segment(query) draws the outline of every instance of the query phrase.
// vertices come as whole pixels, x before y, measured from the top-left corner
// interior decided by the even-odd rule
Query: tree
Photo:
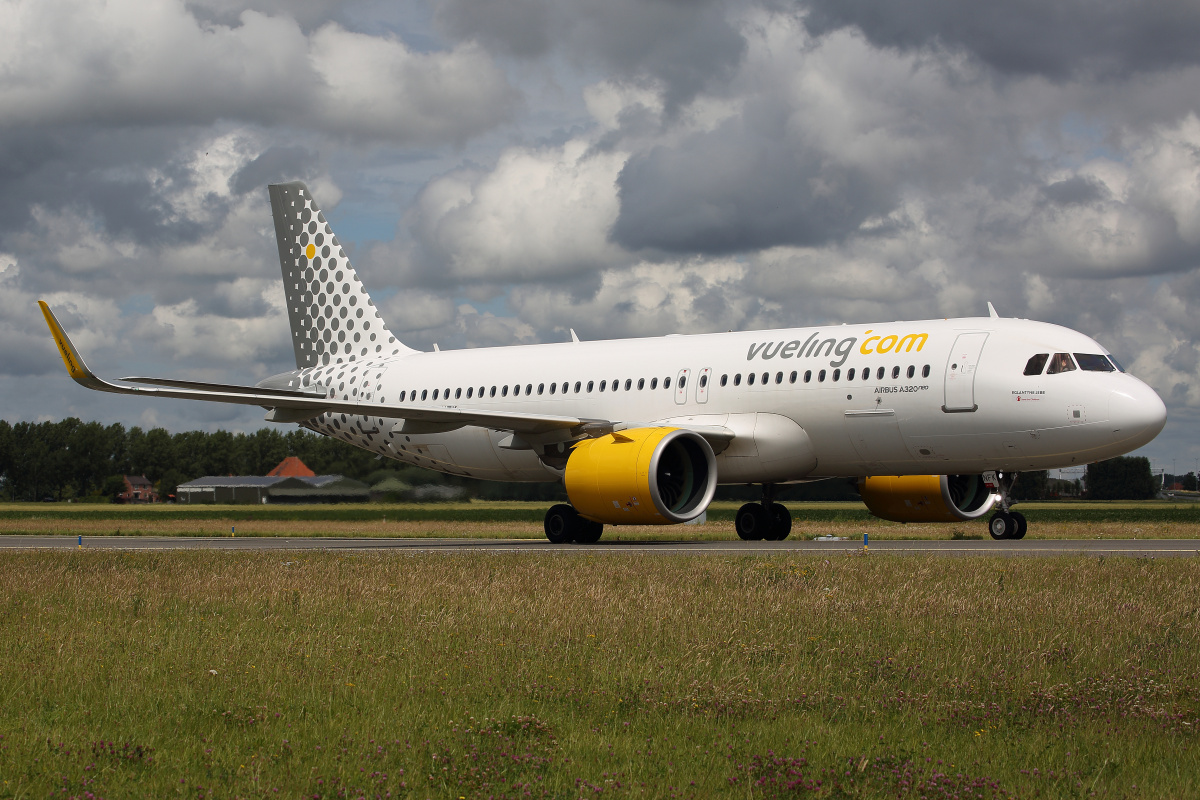
[[[1050,493],[1048,471],[1033,471],[1021,472],[1012,489],[1011,495],[1012,499],[1020,501],[1027,501],[1046,500]]]
[[[1188,472],[1182,479],[1182,486],[1185,491],[1197,491],[1197,476],[1195,472]]]
[[[1156,495],[1158,488],[1155,480],[1151,472],[1149,459],[1144,457],[1131,457],[1123,456],[1088,465],[1085,480],[1088,498],[1100,500],[1151,499]]]

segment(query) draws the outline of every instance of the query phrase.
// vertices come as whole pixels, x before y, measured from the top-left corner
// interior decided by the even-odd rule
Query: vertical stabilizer
[[[269,190],[297,368],[305,368],[415,352],[402,344],[391,334],[305,184],[293,182],[268,186]]]

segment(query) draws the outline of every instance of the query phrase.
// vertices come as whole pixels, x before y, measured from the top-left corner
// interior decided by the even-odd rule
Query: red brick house
[[[116,498],[118,503],[138,504],[159,502],[159,498],[152,485],[145,476],[133,476],[123,475],[125,489]]]

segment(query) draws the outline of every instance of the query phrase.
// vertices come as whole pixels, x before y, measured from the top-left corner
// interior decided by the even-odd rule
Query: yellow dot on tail
[[[316,248],[314,244],[310,243],[307,247],[305,251],[306,257],[310,259],[314,257],[316,252]]]

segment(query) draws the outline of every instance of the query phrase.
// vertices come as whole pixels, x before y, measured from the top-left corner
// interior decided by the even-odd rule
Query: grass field
[[[1200,794],[1197,730],[1200,725],[1200,565],[1192,560],[1064,558],[1017,560],[871,556],[746,558],[522,556],[375,556],[72,552],[0,554],[0,797],[789,797],[1194,797]]]
[[[514,502],[443,504],[376,504],[290,507],[270,506],[105,506],[62,504],[0,504],[0,534],[210,536],[253,536],[454,537],[503,538],[543,538],[542,518],[549,504]],[[1200,504],[1151,502],[1106,503],[1028,503],[1018,506],[1030,521],[1029,537],[1050,539],[1141,538],[1185,539],[1200,536]],[[897,524],[873,518],[860,503],[793,503],[793,536],[808,538],[830,535],[858,539],[866,532],[873,539],[986,538],[985,520],[958,524]],[[670,539],[677,540],[736,540],[731,521],[739,503],[713,503],[704,525],[607,528],[604,540]]]

